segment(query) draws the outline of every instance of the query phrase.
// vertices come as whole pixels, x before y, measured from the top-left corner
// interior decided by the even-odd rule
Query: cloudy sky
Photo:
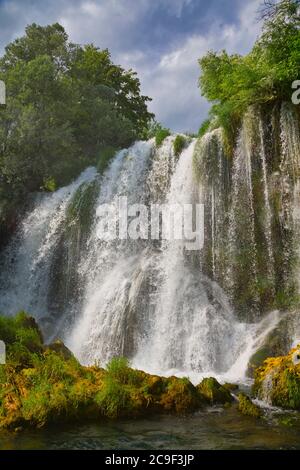
[[[109,48],[115,62],[127,68],[132,68],[137,71],[141,81],[143,93],[152,97],[151,110],[154,111],[158,120],[175,131],[197,130],[200,124],[206,116],[209,105],[200,95],[197,85],[199,73],[198,58],[211,49],[216,50],[225,49],[229,52],[245,53],[249,51],[260,30],[260,25],[257,20],[257,11],[262,0],[28,0],[0,0],[0,55],[4,50],[5,44],[24,33],[25,26],[33,22],[44,25],[58,21],[64,26],[73,42],[82,43],[93,43],[101,48]]]

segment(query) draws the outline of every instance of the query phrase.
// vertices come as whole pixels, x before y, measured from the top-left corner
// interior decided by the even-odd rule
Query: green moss
[[[160,403],[164,410],[169,412],[172,411],[178,414],[185,414],[194,410],[198,408],[201,404],[200,396],[197,392],[197,390],[190,381],[186,378],[179,379],[175,377],[172,377],[167,380],[167,385],[164,391],[161,396]]]
[[[141,384],[142,378],[139,372],[129,367],[129,362],[127,358],[121,357],[114,357],[109,363],[106,368],[108,377],[123,385],[137,385]]]
[[[55,179],[53,177],[49,177],[45,179],[44,178],[42,190],[43,188],[45,191],[52,192],[56,191],[57,187],[57,185]]]
[[[262,416],[262,411],[257,405],[253,403],[249,397],[245,394],[243,393],[239,393],[238,396],[239,405],[238,403],[238,409],[242,414],[255,417],[258,418]]]
[[[186,138],[182,135],[177,135],[173,143],[174,154],[177,156],[179,156],[182,152],[186,144]]]
[[[103,148],[100,152],[97,164],[97,169],[101,175],[104,172],[107,167],[109,163],[117,152],[117,149],[111,146],[106,146],[108,147]]]
[[[12,357],[14,353],[15,353],[23,348],[29,352],[40,352],[42,349],[42,335],[38,326],[33,317],[27,316],[25,312],[21,311],[13,318],[0,316],[0,338],[7,346],[7,353],[9,357]]]
[[[231,383],[225,383],[224,382],[223,387],[230,392],[237,391],[239,389],[239,385]]]
[[[111,360],[105,370],[98,367],[83,367],[61,341],[57,341],[47,346],[43,345],[38,327],[33,319],[22,312],[15,318],[0,318],[1,331],[6,340],[7,349],[9,353],[7,363],[0,367],[0,428],[41,427],[54,423],[78,420],[96,420],[105,417],[111,419],[122,417],[144,416],[154,412],[163,413],[186,414],[192,412],[209,403],[231,403],[231,394],[213,378],[205,379],[197,388],[186,378],[153,376],[142,371],[132,369],[127,359],[118,357]]]
[[[52,351],[56,353],[62,357],[63,359],[68,360],[74,357],[72,353],[64,344],[61,340],[58,339],[46,346],[46,351]]]
[[[206,399],[208,403],[213,404],[221,404],[230,403],[234,400],[229,390],[217,382],[216,378],[210,377],[208,378],[204,378],[200,384],[197,387],[198,392]]]
[[[165,128],[163,128],[158,130],[155,136],[155,140],[156,144],[157,147],[161,146],[161,145],[165,139],[166,138],[170,135],[170,130]]]
[[[88,230],[92,222],[94,205],[99,189],[97,180],[90,183],[83,183],[77,190],[67,210],[66,219],[67,228],[70,230],[74,224],[75,225],[74,230],[79,226],[81,230],[85,234]]]
[[[291,409],[300,410],[300,364],[293,361],[294,354],[299,350],[300,346],[298,348],[292,349],[288,355],[273,358],[269,358],[264,362],[263,366],[257,369],[255,373],[255,380],[253,388],[253,393],[261,399],[266,401],[275,406],[278,406],[285,409]]]

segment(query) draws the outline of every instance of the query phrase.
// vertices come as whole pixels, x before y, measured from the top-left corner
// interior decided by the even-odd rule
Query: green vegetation
[[[174,154],[177,156],[179,156],[183,150],[186,144],[186,140],[185,136],[181,135],[177,135],[175,139],[173,144]]]
[[[201,137],[209,130],[211,124],[211,120],[209,119],[205,119],[207,120],[204,120],[199,129],[198,136]]]
[[[113,358],[105,370],[97,366],[89,367],[82,366],[64,344],[58,340],[49,345],[45,345],[39,327],[33,318],[21,312],[14,318],[0,317],[0,337],[7,345],[7,360],[5,365],[0,365],[0,428],[15,429],[28,426],[41,427],[53,423],[75,420],[96,420],[102,417],[111,418],[139,416],[154,412],[163,413],[186,414],[212,403],[225,403],[231,400],[230,393],[213,379],[204,379],[205,384],[213,382],[216,393],[213,400],[201,391],[208,388],[203,384],[196,387],[186,378],[172,377],[168,378],[151,375],[141,371],[130,368],[128,360],[124,358]]]
[[[166,128],[161,128],[156,132],[155,136],[155,140],[156,144],[157,147],[161,146],[161,145],[165,139],[166,138],[171,134],[170,130]]]
[[[213,377],[209,377],[204,379],[197,387],[198,391],[203,395],[208,403],[212,405],[215,404],[225,404],[230,403],[234,400],[229,390],[223,386],[219,384],[217,380]]]
[[[255,404],[252,401],[247,395],[243,393],[239,393],[238,395],[238,399],[239,403],[238,406],[238,410],[243,414],[248,416],[252,416],[256,418],[260,418],[262,415],[262,410]]]
[[[115,148],[126,147],[143,134],[153,116],[147,109],[147,103],[150,99],[140,94],[140,83],[135,73],[131,70],[127,71],[113,63],[108,50],[101,50],[92,45],[80,46],[69,42],[67,34],[61,25],[55,24],[43,27],[33,24],[26,27],[26,32],[24,36],[7,45],[4,56],[0,60],[0,79],[6,83],[7,97],[7,107],[0,107],[0,223],[8,222],[14,218],[15,207],[22,203],[29,192],[40,190],[51,191],[73,179],[86,166],[97,163],[100,170],[104,168],[108,158],[107,148]]]
[[[218,125],[224,127],[228,140],[233,141],[241,117],[249,105],[269,103],[278,100],[286,100],[290,101],[292,92],[292,82],[300,77],[300,20],[298,9],[300,4],[299,0],[282,0],[278,2],[267,2],[261,13],[264,20],[263,32],[248,55],[242,56],[236,54],[230,55],[225,51],[218,53],[211,51],[199,60],[202,72],[199,82],[202,94],[213,103],[209,118],[217,118]],[[200,127],[200,135],[207,130],[208,123],[207,121]]]
[[[255,380],[253,390],[255,396],[268,402],[274,406],[278,406],[285,409],[291,409],[300,410],[300,360],[300,344],[298,347],[291,350],[288,355],[284,356],[269,358],[265,360],[263,365],[255,371]]]
[[[117,149],[111,146],[107,146],[100,151],[100,155],[97,164],[97,168],[100,173],[104,173],[103,172],[107,167],[111,159],[113,158],[117,151]]]

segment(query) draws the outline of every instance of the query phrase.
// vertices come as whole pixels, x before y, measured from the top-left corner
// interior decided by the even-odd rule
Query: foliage
[[[117,149],[112,146],[107,146],[100,151],[99,158],[97,164],[97,168],[100,173],[103,173],[104,171],[107,167],[109,163],[116,153]]]
[[[161,128],[156,132],[155,137],[156,146],[159,147],[168,136],[170,136],[170,130],[166,128]]]
[[[0,428],[13,428],[27,426],[41,427],[53,423],[77,420],[100,419],[101,417],[112,418],[131,416],[142,416],[147,413],[162,412],[184,414],[194,411],[207,403],[205,396],[186,378],[182,379],[175,377],[168,378],[155,376],[131,368],[127,359],[121,357],[113,358],[108,364],[105,371],[97,366],[83,367],[61,341],[57,341],[47,346],[43,344],[40,331],[33,318],[22,312],[14,318],[0,317],[0,338],[6,341],[8,354],[7,363],[0,367]]]
[[[210,126],[211,122],[211,120],[209,119],[207,119],[203,121],[199,129],[198,136],[201,137],[207,132]]]
[[[155,138],[156,135],[158,131],[160,131],[163,127],[159,122],[152,118],[144,129],[141,135],[141,139],[144,140],[148,140],[154,138]]]
[[[272,405],[281,407],[287,409],[291,409],[300,410],[300,367],[299,358],[296,362],[294,359],[296,355],[300,356],[300,344],[298,347],[291,350],[287,356],[272,357],[265,360],[262,366],[255,371],[255,380],[253,388],[253,392],[255,396],[268,402]]]
[[[160,402],[164,407],[168,411],[174,411],[179,414],[186,414],[192,410],[196,410],[203,402],[202,396],[198,393],[196,389],[187,378],[183,378],[179,379],[174,377],[171,377],[167,386],[164,393],[162,394]]]
[[[251,52],[244,57],[237,54],[230,55],[225,51],[218,53],[211,51],[199,60],[202,72],[199,81],[202,94],[213,104],[210,114],[211,117],[217,117],[220,125],[224,127],[229,139],[234,138],[234,132],[243,113],[250,104],[267,103],[280,99],[290,100],[292,91],[291,86],[293,81],[300,77],[300,20],[297,10],[299,6],[299,0],[282,0],[278,2],[269,2],[263,13],[264,22],[262,35],[255,44]],[[205,122],[200,131],[202,133],[206,130],[207,122]]]
[[[213,404],[219,403],[221,404],[232,403],[233,399],[229,390],[217,382],[216,378],[210,377],[208,378],[204,378],[200,384],[197,387],[198,390],[206,400],[208,403]]]
[[[174,154],[177,156],[179,156],[183,150],[186,144],[186,140],[185,136],[179,134],[176,137],[173,144]]]
[[[56,191],[57,188],[55,180],[53,177],[49,177],[45,179],[44,178],[42,189],[44,189],[46,191],[52,192]]]
[[[0,59],[0,79],[6,83],[7,97],[7,106],[0,109],[0,219],[5,220],[16,205],[21,204],[28,192],[40,190],[52,191],[73,179],[85,167],[90,164],[95,164],[102,150],[110,146],[118,148],[127,146],[140,136],[153,116],[147,109],[147,104],[150,99],[140,94],[140,83],[135,73],[131,70],[127,71],[113,63],[108,50],[101,50],[92,45],[80,46],[69,42],[68,37],[62,26],[57,23],[44,27],[33,24],[27,27],[24,36],[7,45],[4,56]]]
[[[257,418],[260,418],[262,415],[262,411],[257,405],[253,403],[249,397],[247,395],[243,393],[239,393],[238,396],[239,405],[238,403],[238,409],[241,413],[245,415],[250,416]]]

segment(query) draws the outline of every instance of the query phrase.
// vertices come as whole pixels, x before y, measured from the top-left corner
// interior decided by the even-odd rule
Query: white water
[[[61,225],[66,216],[66,209],[77,189],[83,184],[88,183],[95,179],[97,173],[94,168],[87,168],[77,180],[68,186],[60,189],[54,193],[38,195],[32,211],[24,218],[16,235],[2,257],[2,264],[6,267],[1,269],[0,278],[0,311],[8,315],[12,315],[21,310],[26,310],[38,318],[46,316],[48,312],[47,299],[49,284],[49,272],[51,259],[54,253],[59,235]]]
[[[267,334],[277,325],[279,317],[276,311],[256,324],[242,323],[237,320],[222,289],[202,273],[200,267],[200,252],[186,252],[183,241],[166,241],[159,243],[149,240],[99,240],[97,209],[103,203],[117,204],[119,196],[127,196],[129,203],[167,202],[171,204],[198,203],[203,189],[194,181],[193,164],[194,141],[180,155],[178,162],[173,153],[173,137],[166,139],[161,148],[154,152],[154,142],[139,142],[129,149],[118,153],[100,181],[100,190],[95,209],[95,217],[85,251],[77,267],[81,285],[81,296],[78,302],[77,317],[61,334],[68,345],[83,363],[90,364],[97,361],[104,365],[113,355],[128,355],[135,366],[150,372],[165,374],[188,375],[195,383],[202,376],[212,375],[236,381],[244,380],[249,358],[262,343]],[[30,214],[24,219],[19,232],[5,255],[6,270],[2,272],[2,284],[0,294],[0,309],[10,315],[23,307],[39,318],[47,313],[47,292],[49,288],[49,261],[55,251],[59,233],[68,206],[76,190],[82,184],[93,180],[96,176],[95,170],[89,169],[73,184],[39,200]],[[239,205],[238,172],[242,176],[251,197],[251,158],[246,139],[242,134],[239,142],[234,169],[234,204]],[[252,224],[253,214],[253,197],[249,202],[250,228],[250,241],[256,251]],[[219,215],[213,212],[213,239],[217,239],[215,233]],[[11,270],[7,269],[10,257],[16,258]],[[217,257],[214,244],[214,265],[216,270]],[[214,211],[216,203],[214,195],[212,206]],[[220,179],[223,171],[220,167]]]
[[[87,259],[83,260],[80,268],[85,274],[85,287],[83,309],[78,322],[67,341],[71,348],[83,363],[90,363],[96,360],[105,362],[111,357],[125,352],[126,330],[131,320],[127,315],[130,306],[129,302],[132,295],[132,282],[142,261],[143,243],[126,240],[113,240],[103,241],[98,239],[98,220],[96,219],[89,242],[90,249],[88,253]],[[150,157],[153,143],[138,142],[127,152],[122,151],[118,154],[104,177],[97,205],[108,203],[117,205],[119,197],[124,196],[128,197],[128,204],[146,202],[145,185]]]
[[[274,277],[274,255],[273,251],[272,230],[272,214],[270,202],[269,187],[267,166],[266,149],[265,151],[264,134],[263,121],[260,116],[259,123],[260,152],[261,163],[262,167],[263,183],[263,187],[265,207],[265,230],[264,232],[266,237],[268,256],[268,268],[270,277]]]
[[[282,185],[282,222],[285,228],[293,232],[294,246],[295,247],[288,247],[287,253],[289,254],[292,248],[294,248],[297,255],[297,263],[295,263],[295,272],[294,274],[298,289],[299,296],[300,294],[300,131],[298,122],[290,106],[283,103],[281,111],[281,133],[282,155],[281,163]],[[294,347],[300,344],[300,317],[299,313],[295,314],[291,323],[291,336],[293,339],[291,346]]]
[[[249,277],[257,282],[257,250],[255,237],[255,233],[254,216],[255,218],[253,193],[252,174],[251,143],[248,127],[246,121],[244,121],[235,150],[232,174],[232,198],[229,219],[229,251],[231,259],[234,260],[236,251],[241,239],[242,233],[245,238],[242,242],[248,247],[249,267]],[[235,267],[229,262],[227,270],[227,275],[229,288],[233,289],[235,280]]]
[[[88,273],[83,310],[81,316],[68,340],[70,347],[84,363],[105,362],[111,357],[130,351],[134,366],[153,373],[166,374],[189,375],[196,382],[200,376],[212,374],[237,380],[245,377],[246,365],[256,347],[260,345],[263,337],[277,324],[277,314],[271,315],[259,325],[251,325],[240,323],[236,320],[224,293],[218,285],[201,274],[198,261],[199,255],[188,253],[184,250],[184,241],[164,241],[157,251],[151,241],[135,245],[129,242],[109,242],[104,244],[97,241],[97,220],[90,241],[93,247],[87,260],[83,261],[82,269]],[[119,195],[128,195],[132,202],[139,202],[145,198],[145,182],[149,192],[150,200],[157,202],[165,201],[171,204],[197,203],[199,196],[199,190],[193,177],[192,162],[195,141],[181,155],[173,175],[174,165],[166,165],[166,158],[172,158],[172,139],[168,139],[157,153],[148,175],[148,160],[152,145],[140,144],[131,149],[129,164],[127,154],[119,154],[106,175],[99,199],[99,203],[115,201]],[[147,305],[140,305],[141,296],[148,298]],[[117,178],[118,183],[112,192],[113,182]],[[141,150],[145,154],[141,160]]]

